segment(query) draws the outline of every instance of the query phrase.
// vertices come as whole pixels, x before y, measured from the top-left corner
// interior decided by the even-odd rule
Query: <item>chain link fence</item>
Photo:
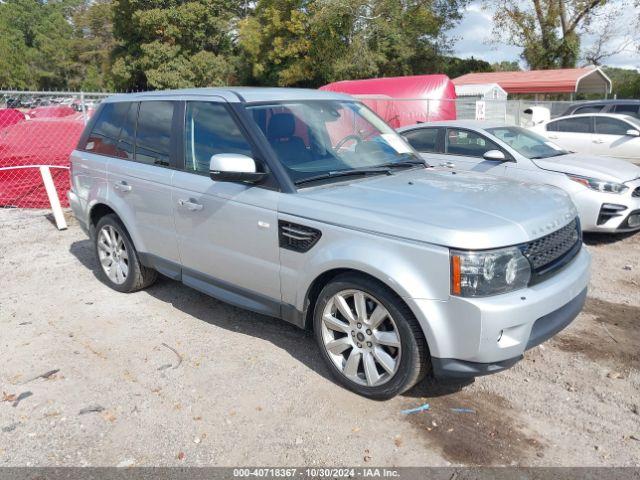
[[[97,104],[109,94],[99,93],[68,92],[43,92],[0,90],[0,207],[9,208],[50,208],[51,199],[47,191],[57,197],[60,205],[68,206],[66,195],[69,185],[69,168],[68,159],[78,140],[86,123],[94,111]]]

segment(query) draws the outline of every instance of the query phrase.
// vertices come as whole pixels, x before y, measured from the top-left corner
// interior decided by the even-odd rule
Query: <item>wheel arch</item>
[[[88,225],[90,237],[93,239],[95,235],[95,228],[101,218],[107,215],[112,214],[116,215],[125,227],[130,238],[136,250],[140,251],[140,242],[137,233],[128,223],[123,216],[119,214],[115,208],[107,202],[103,201],[97,201],[89,208],[88,217]]]

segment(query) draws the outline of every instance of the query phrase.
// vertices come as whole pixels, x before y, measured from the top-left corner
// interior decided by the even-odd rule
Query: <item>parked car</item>
[[[100,279],[119,292],[131,292],[151,285],[159,272],[218,299],[313,330],[322,355],[334,377],[347,388],[371,398],[388,398],[408,389],[429,372],[438,377],[471,377],[500,371],[520,361],[524,352],[566,327],[583,307],[589,278],[590,254],[583,248],[577,212],[569,197],[560,189],[471,173],[430,170],[403,138],[360,102],[338,93],[296,89],[229,88],[114,95],[100,105],[71,156],[72,187],[68,195],[75,217],[93,240]]]
[[[640,118],[640,100],[626,99],[613,99],[609,100],[600,100],[596,101],[582,102],[570,105],[562,115],[563,116],[567,116],[576,114],[599,113],[613,113],[631,116],[636,118]]]
[[[640,120],[626,115],[608,114],[582,114],[558,118],[530,127],[534,131],[540,133],[545,137],[553,141],[565,149],[581,153],[608,156],[625,159],[640,164]]]
[[[572,153],[530,130],[498,122],[463,120],[448,122],[437,122],[406,127],[398,130],[410,144],[421,153],[427,162],[444,165],[454,169],[481,172],[503,177],[551,185],[561,188],[570,195],[578,210],[583,230],[594,232],[619,232],[640,230],[640,168],[623,160]]]

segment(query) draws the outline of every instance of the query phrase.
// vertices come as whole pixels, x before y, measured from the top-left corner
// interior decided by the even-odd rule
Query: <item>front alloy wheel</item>
[[[350,380],[360,385],[373,386],[382,385],[391,379],[398,369],[401,355],[401,344],[396,324],[386,308],[374,297],[362,291],[353,289],[340,291],[331,297],[324,309],[322,319],[322,336],[325,349],[338,370]]]
[[[317,342],[332,374],[339,383],[358,394],[375,399],[388,399],[409,389],[425,376],[430,368],[430,358],[424,334],[412,312],[401,298],[382,283],[368,276],[354,272],[341,274],[324,286],[315,303],[313,325]]]

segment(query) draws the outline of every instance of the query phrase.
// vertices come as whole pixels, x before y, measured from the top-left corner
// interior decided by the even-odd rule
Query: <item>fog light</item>
[[[640,226],[640,213],[636,214],[630,215],[627,221],[628,226],[633,228],[634,227]]]

